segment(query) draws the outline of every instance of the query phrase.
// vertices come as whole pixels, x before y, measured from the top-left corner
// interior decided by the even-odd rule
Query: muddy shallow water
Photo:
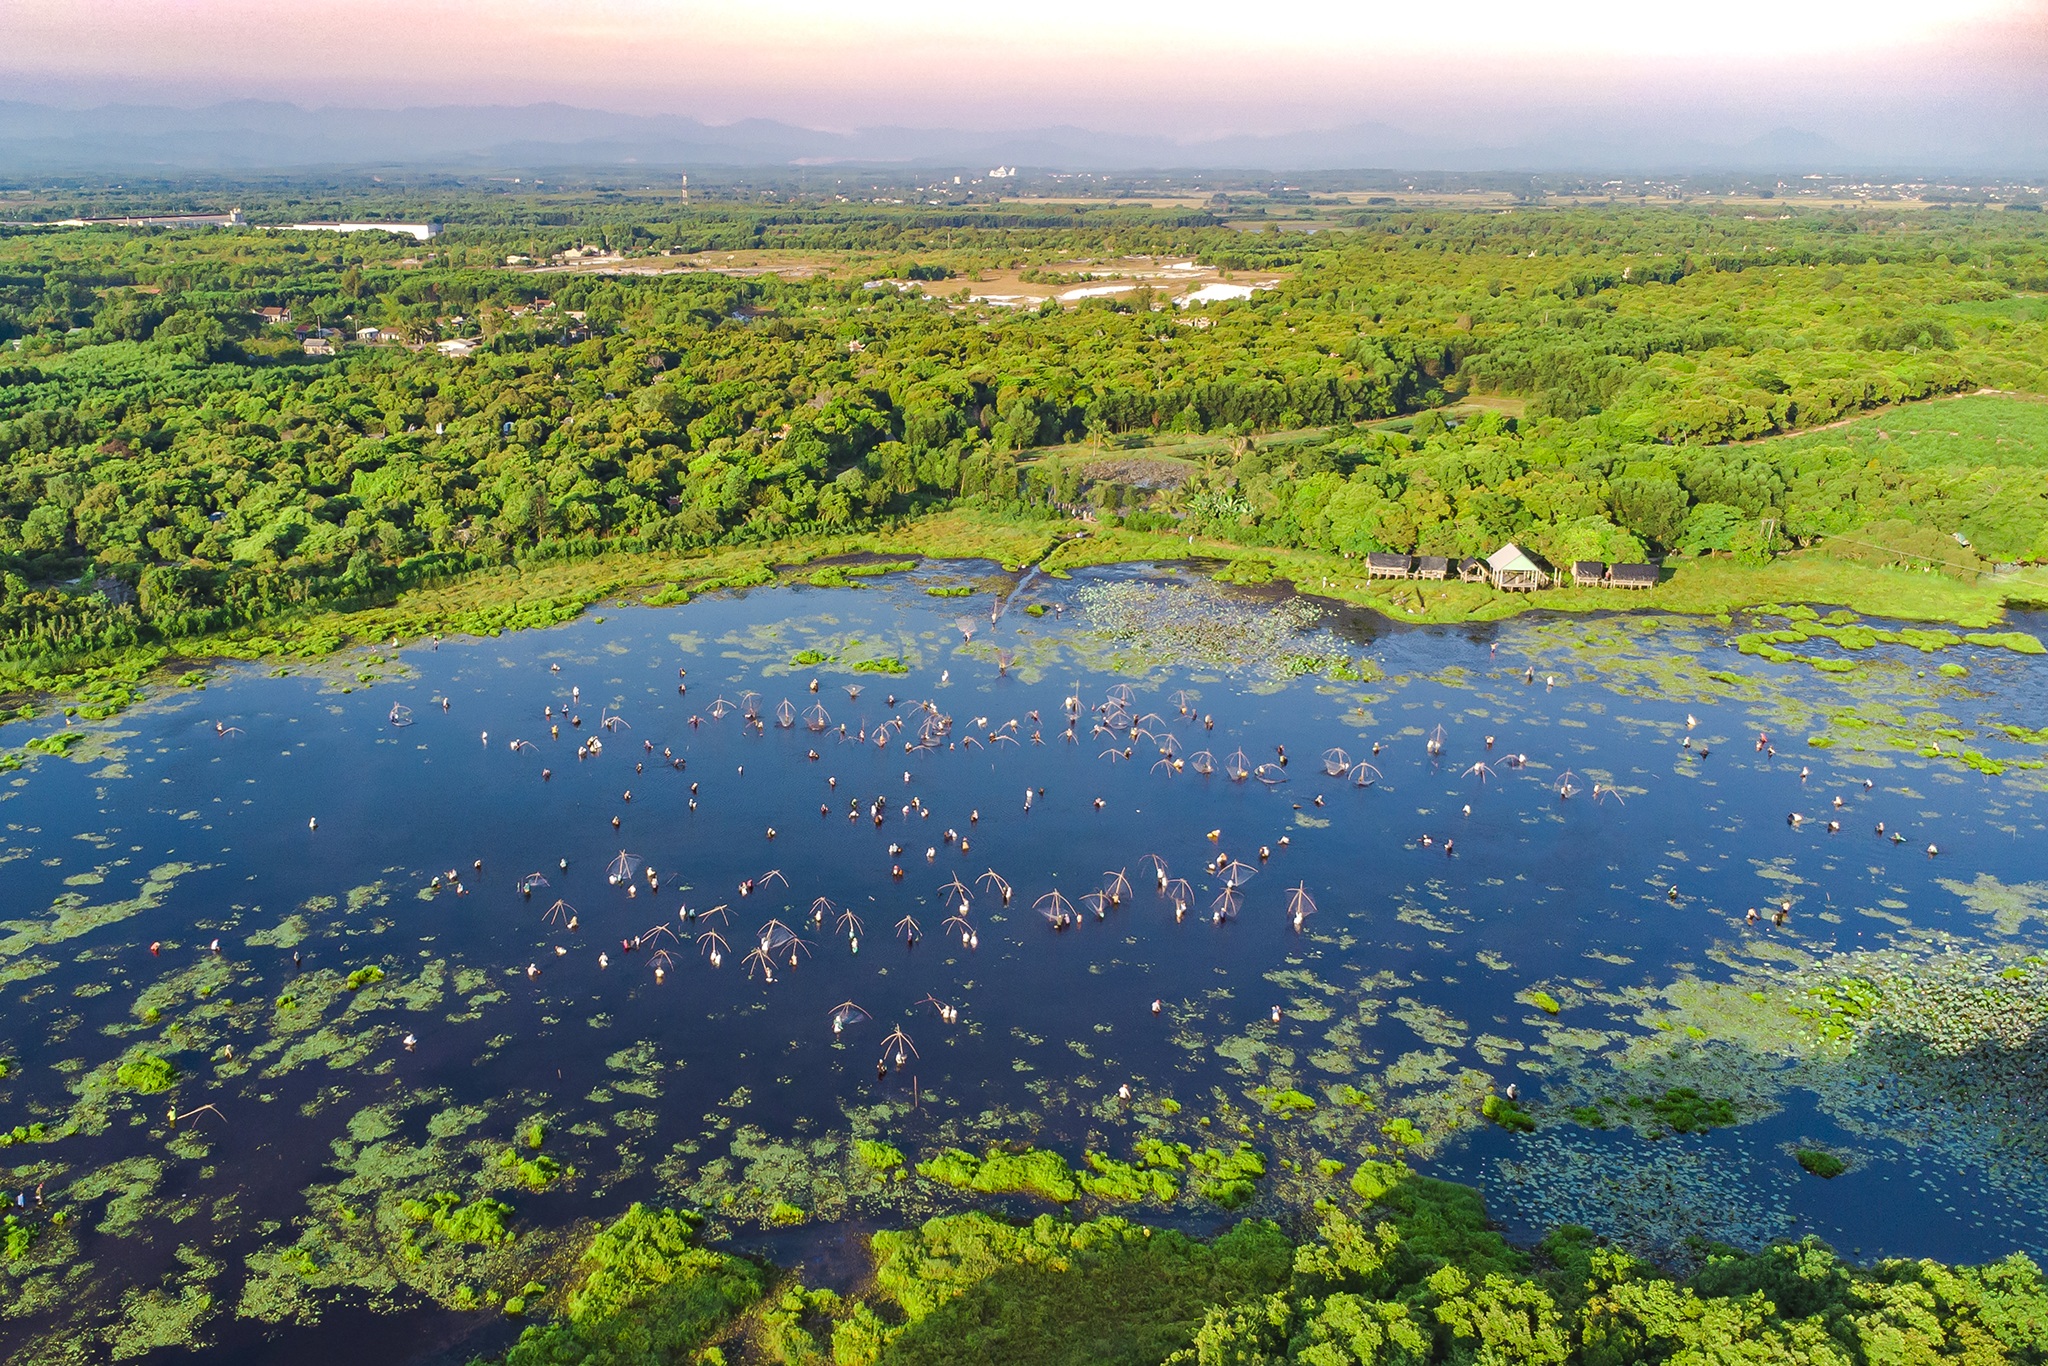
[[[1685,1232],[1747,1244],[1812,1231],[1864,1256],[2048,1253],[2042,1134],[2011,1092],[2041,1076],[2036,955],[2048,917],[2038,744],[1994,729],[2048,718],[2048,669],[2039,657],[1965,644],[1841,649],[1842,674],[1740,654],[1729,642],[1758,623],[1620,617],[1422,630],[1161,570],[1098,570],[1063,581],[934,563],[852,588],[785,587],[597,613],[552,630],[229,674],[141,707],[5,780],[0,1123],[45,1126],[0,1153],[32,1240],[4,1270],[8,1355],[46,1361],[134,1348],[354,1360],[364,1343],[501,1343],[505,1297],[557,1286],[576,1224],[648,1198],[705,1209],[709,1235],[851,1277],[844,1228],[913,1220],[978,1199],[864,1160],[859,1139],[921,1155],[1002,1143],[1129,1160],[1139,1138],[1261,1148],[1271,1163],[1247,1212],[1286,1218],[1342,1187],[1361,1155],[1398,1153],[1477,1186],[1517,1237],[1571,1219],[1682,1262]],[[1937,960],[2021,993],[2018,1033],[1947,1037],[1906,999],[1834,1011],[1826,992]],[[441,1238],[432,1203],[499,1200],[508,1242]],[[1677,1085],[1731,1105],[1704,1133],[1675,1133],[1646,1105]],[[1234,1216],[1185,1191],[1171,1202],[1075,1205],[1210,1228]],[[1513,1134],[1478,1118],[1480,1099],[1513,1083],[1538,1128]],[[1795,1147],[1836,1152],[1850,1168],[1829,1182],[1799,1169]],[[1179,921],[1147,855],[1188,884]],[[1033,907],[1055,891],[1077,910],[1063,930]]]

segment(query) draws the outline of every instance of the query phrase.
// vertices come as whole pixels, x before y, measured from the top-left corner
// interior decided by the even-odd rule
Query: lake
[[[1577,1221],[1682,1267],[1695,1234],[1745,1245],[1812,1232],[1861,1257],[2048,1255],[2048,1131],[2039,1113],[2048,1009],[2048,863],[2040,852],[2048,666],[2034,654],[1801,611],[1722,621],[1616,615],[1417,629],[1280,590],[1131,565],[1053,578],[936,561],[841,587],[786,586],[596,612],[556,629],[220,671],[205,687],[169,691],[5,779],[4,1099],[16,1239],[0,1340],[13,1360],[57,1360],[115,1345],[354,1361],[365,1350],[489,1350],[516,1329],[491,1307],[528,1285],[558,1285],[579,1224],[645,1199],[702,1208],[709,1237],[814,1267],[813,1282],[853,1274],[848,1234],[978,1203],[1035,1213],[1047,1200],[960,1192],[907,1170],[939,1149],[1014,1146],[1129,1163],[1146,1140],[1223,1153],[1252,1144],[1266,1173],[1219,1205],[1193,1176],[1133,1205],[1086,1195],[1070,1207],[1210,1230],[1250,1213],[1293,1220],[1373,1154],[1476,1185],[1514,1238]],[[1513,1085],[1533,1133],[1481,1119],[1482,1100]],[[1801,1169],[1800,1149],[1847,1163],[1831,1181]],[[49,717],[10,727],[11,744],[66,729]]]

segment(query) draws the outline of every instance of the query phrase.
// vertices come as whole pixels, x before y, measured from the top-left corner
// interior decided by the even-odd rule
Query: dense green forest
[[[915,1229],[874,1234],[875,1276],[862,1293],[844,1296],[695,1245],[687,1216],[635,1207],[593,1238],[551,1320],[526,1330],[506,1366],[602,1362],[625,1366],[682,1361],[760,1361],[802,1366],[1157,1366],[1431,1366],[1647,1366],[1652,1363],[1799,1362],[1822,1366],[2038,1363],[2048,1359],[2048,1281],[2022,1254],[1979,1269],[1900,1259],[1858,1269],[1812,1239],[1748,1253],[1706,1245],[1684,1280],[1637,1261],[1581,1228],[1560,1228],[1529,1253],[1511,1247],[1490,1229],[1477,1192],[1368,1161],[1354,1179],[1358,1208],[1324,1208],[1313,1234],[1297,1244],[1272,1223],[1247,1221],[1207,1242],[1109,1217],[1075,1225],[1046,1215],[1021,1226],[979,1212],[939,1217]]]
[[[1959,573],[2048,558],[2048,457],[2032,407],[1956,450],[1782,437],[1886,405],[1984,389],[2048,391],[2048,226],[2040,215],[1983,210],[1742,212],[1726,208],[1342,209],[1308,231],[1248,230],[1201,212],[1026,205],[968,211],[847,206],[666,208],[596,203],[500,213],[422,244],[390,236],[118,227],[0,229],[0,661],[17,689],[54,669],[506,563],[753,542],[893,523],[950,504],[1013,520],[1071,518],[1349,556],[1373,550],[1481,555],[1513,537],[1554,561],[1716,555],[1756,562],[1802,547]],[[1247,298],[1181,309],[1150,289],[1018,310],[971,299],[974,280],[997,269],[1075,278],[1135,255],[1190,260],[1276,282]],[[503,265],[585,244],[634,257],[643,274],[541,273]],[[655,272],[701,251],[750,252],[783,273]],[[306,354],[307,327],[339,331],[334,356]]]

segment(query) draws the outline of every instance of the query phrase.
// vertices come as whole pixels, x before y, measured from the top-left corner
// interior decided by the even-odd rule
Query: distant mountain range
[[[1963,146],[1937,140],[1885,152],[1840,144],[1810,132],[1785,127],[1746,140],[1719,142],[1649,126],[1595,126],[1497,145],[1466,139],[1415,134],[1383,123],[1359,123],[1325,130],[1187,141],[1056,126],[995,132],[883,127],[840,133],[757,119],[717,125],[673,115],[638,116],[556,105],[306,109],[286,103],[239,101],[193,109],[115,104],[80,110],[0,100],[0,174],[246,172],[389,166],[459,171],[630,167],[662,169],[872,165],[961,168],[1005,166],[1082,171],[1201,169],[1300,171],[1371,168],[1452,171],[1773,172],[1891,168],[2023,172],[2048,168],[2048,124]]]

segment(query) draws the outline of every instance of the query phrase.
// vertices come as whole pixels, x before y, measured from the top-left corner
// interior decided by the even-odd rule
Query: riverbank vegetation
[[[636,274],[542,273],[502,263],[538,251],[533,223],[461,225],[433,243],[212,229],[0,229],[0,690],[63,691],[110,710],[144,670],[188,658],[559,620],[598,593],[690,577],[686,564],[744,563],[743,575],[846,547],[1064,562],[1206,553],[1419,620],[1485,619],[1529,605],[1474,584],[1368,584],[1359,563],[1371,550],[1481,556],[1511,538],[1553,561],[1663,559],[1651,606],[1694,611],[1808,600],[1986,626],[2006,603],[2048,600],[2036,563],[2048,554],[2048,402],[2048,234],[2036,215],[1941,209],[1907,217],[1804,209],[1768,222],[1713,208],[1356,212],[1314,234],[1236,231],[1205,215],[1128,209],[962,215],[720,206],[642,222],[564,227],[641,257]],[[1020,310],[973,297],[979,273],[1128,260],[1188,258],[1278,282],[1245,298],[1184,308],[1153,287]],[[672,257],[736,237],[808,253],[801,272],[726,273]],[[1614,606],[1611,590],[1542,593],[1544,606]],[[507,588],[573,582],[553,596]],[[745,582],[712,569],[699,586]]]

